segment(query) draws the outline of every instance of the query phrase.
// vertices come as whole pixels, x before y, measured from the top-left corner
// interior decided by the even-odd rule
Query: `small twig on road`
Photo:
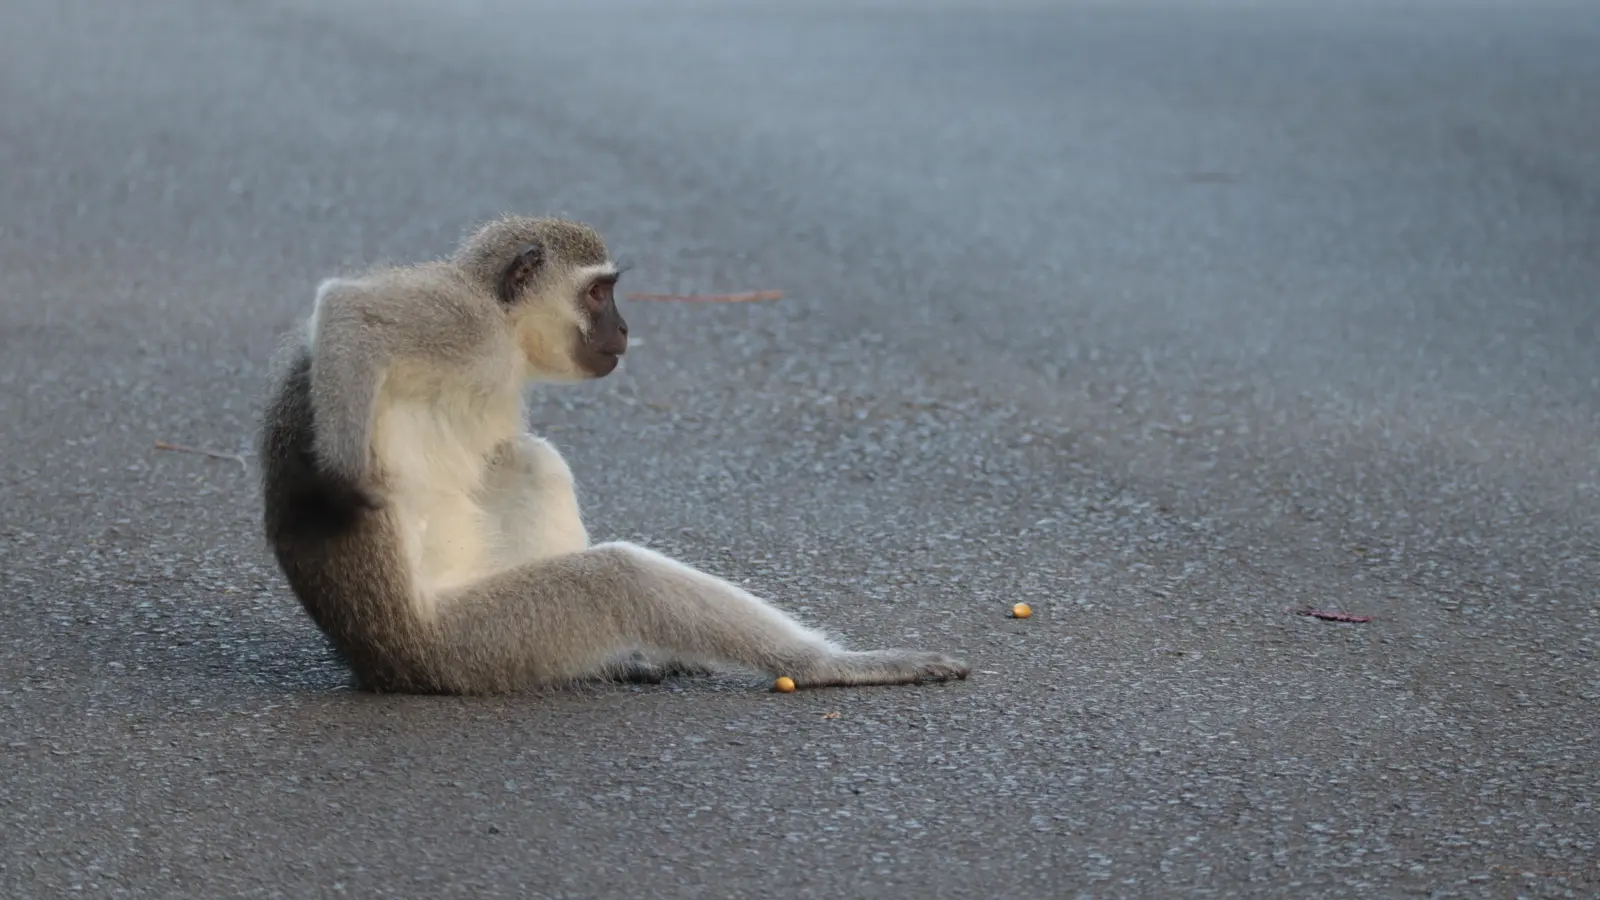
[[[782,299],[783,291],[769,290],[727,294],[662,294],[634,293],[624,294],[627,300],[653,301],[732,303]]]
[[[247,473],[249,470],[248,464],[244,457],[238,454],[181,446],[158,440],[154,445],[156,449],[198,455],[218,459],[236,461]]]
[[[1360,615],[1335,611],[1324,611],[1307,607],[1307,608],[1294,609],[1288,610],[1294,614],[1316,618],[1327,621],[1351,623],[1364,623],[1372,621],[1375,617],[1370,615]]]

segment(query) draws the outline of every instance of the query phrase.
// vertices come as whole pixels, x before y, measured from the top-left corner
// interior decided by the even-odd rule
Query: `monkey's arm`
[[[315,453],[324,473],[359,489],[370,482],[372,421],[386,372],[382,323],[360,309],[361,292],[358,283],[342,279],[328,279],[319,285],[311,328],[311,396],[315,429]]]

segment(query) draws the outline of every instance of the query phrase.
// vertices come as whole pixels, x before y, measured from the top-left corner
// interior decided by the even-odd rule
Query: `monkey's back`
[[[314,448],[315,425],[310,391],[311,355],[302,341],[283,349],[258,436],[264,508],[263,527],[276,559],[297,599],[366,689],[426,692],[441,689],[430,676],[435,650],[427,627],[415,616],[407,572],[395,530],[379,500],[363,487],[331,477],[318,466]]]

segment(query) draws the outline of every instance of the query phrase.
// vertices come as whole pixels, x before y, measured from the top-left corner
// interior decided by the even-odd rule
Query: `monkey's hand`
[[[328,483],[330,502],[353,509],[368,512],[381,510],[386,506],[386,502],[376,488],[361,483],[341,479]]]
[[[291,468],[295,475],[297,502],[321,509],[325,514],[337,517],[378,510],[386,505],[380,486],[369,483],[367,473],[357,476],[328,466],[313,450],[300,449],[294,455],[297,464]]]
[[[314,517],[320,519],[325,526],[337,528],[347,527],[366,515],[382,510],[387,504],[377,487],[349,479],[325,475],[304,490],[299,501],[301,507]]]

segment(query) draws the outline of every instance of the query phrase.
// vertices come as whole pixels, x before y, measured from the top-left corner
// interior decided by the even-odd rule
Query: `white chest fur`
[[[496,526],[482,505],[481,488],[494,448],[519,434],[523,425],[520,397],[514,390],[493,393],[424,391],[393,377],[380,398],[372,445],[391,490],[403,546],[418,589],[418,601],[430,609],[440,595],[477,580],[493,568]]]

